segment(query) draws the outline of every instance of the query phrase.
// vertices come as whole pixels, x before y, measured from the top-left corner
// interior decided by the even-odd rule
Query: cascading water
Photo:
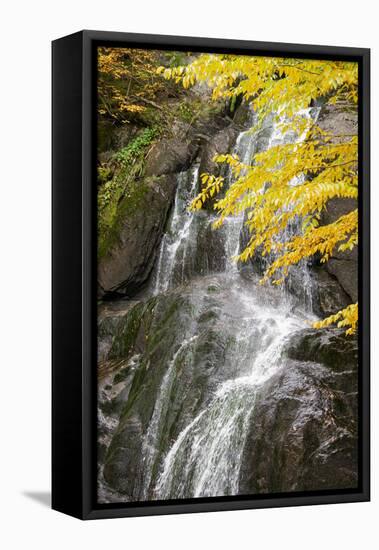
[[[271,310],[260,307],[250,302],[246,307],[246,317],[241,328],[246,330],[242,338],[238,341],[231,358],[239,362],[242,369],[249,363],[250,373],[227,381],[221,384],[212,400],[181,433],[164,460],[162,472],[155,489],[155,498],[178,498],[238,494],[241,459],[255,403],[257,388],[272,375],[280,364],[281,352],[291,333],[304,326],[302,321],[296,318],[283,319],[282,311],[278,314]],[[252,350],[248,341],[255,341],[257,327],[262,336],[260,351],[255,360],[251,361]],[[252,306],[256,316],[249,316]]]
[[[141,499],[154,498],[159,499],[237,494],[238,490],[241,459],[253,412],[257,388],[274,373],[280,364],[282,351],[292,333],[307,326],[306,315],[290,315],[291,304],[283,296],[275,309],[255,297],[263,291],[256,284],[243,286],[236,263],[232,259],[239,251],[244,219],[242,215],[226,219],[222,230],[224,251],[226,262],[218,283],[229,291],[223,307],[225,330],[231,330],[233,325],[239,325],[235,343],[228,352],[226,362],[234,376],[220,384],[207,404],[187,425],[178,436],[165,456],[159,456],[158,442],[170,402],[170,392],[175,371],[175,360],[199,334],[194,334],[183,342],[173,357],[163,378],[143,445],[144,477]],[[190,171],[179,174],[176,197],[168,228],[162,240],[156,270],[154,294],[159,294],[183,283],[187,254],[194,254],[199,231],[203,228],[196,218],[201,214],[188,211],[189,202],[195,197],[198,189],[199,168],[197,163]],[[244,163],[249,164],[255,151],[262,143],[252,127],[238,135],[234,151]],[[263,147],[269,147],[286,139],[272,124],[266,131],[270,136]],[[157,460],[160,464],[158,477],[152,484],[152,469]],[[207,214],[207,225],[211,224],[215,218],[213,214]],[[250,121],[253,126],[254,120],[252,115]],[[306,264],[301,268],[306,273]]]
[[[184,266],[190,244],[190,238],[191,227],[194,221],[195,215],[188,210],[188,204],[195,197],[198,178],[199,166],[196,165],[188,171],[179,173],[177,177],[177,188],[174,205],[168,228],[162,239],[157,265],[157,269],[155,277],[154,294],[158,294],[165,291],[176,283],[183,282],[184,274]],[[176,273],[176,280],[173,279]]]
[[[199,190],[199,158],[188,171],[178,174],[176,197],[160,248],[151,286],[144,304],[127,315],[126,331],[136,330],[137,319],[141,319],[143,341],[137,344],[137,357],[125,400],[121,405],[118,427],[112,417],[108,422],[108,435],[105,442],[109,447],[104,467],[104,480],[100,484],[99,501],[170,499],[240,494],[246,488],[246,450],[259,423],[262,391],[288,363],[287,350],[297,335],[307,330],[315,319],[312,309],[310,275],[305,261],[297,269],[298,285],[303,288],[303,300],[281,288],[259,285],[260,274],[255,265],[241,266],[231,260],[240,251],[244,229],[244,215],[227,218],[221,229],[210,230],[216,214],[211,210],[189,211],[188,206]],[[233,151],[248,165],[254,154],[282,142],[304,138],[285,135],[269,120],[256,132],[253,114],[249,122],[251,127],[239,134]],[[124,320],[116,315],[111,334],[123,334]],[[296,233],[300,226],[300,220],[287,228],[286,238]],[[306,112],[304,116],[315,118],[317,112]],[[231,182],[231,173],[226,175],[226,188]]]

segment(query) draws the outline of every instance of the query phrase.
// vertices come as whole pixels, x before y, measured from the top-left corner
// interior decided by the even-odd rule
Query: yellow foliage
[[[344,309],[339,311],[335,314],[330,316],[323,320],[315,323],[313,325],[314,328],[323,328],[336,323],[338,327],[349,327],[346,331],[347,335],[353,334],[356,330],[357,325],[358,321],[358,303],[354,303],[356,304],[351,304]]]
[[[140,113],[146,110],[146,106],[162,88],[162,84],[156,73],[157,53],[153,51],[123,48],[111,48],[99,47],[98,52],[98,110],[101,115],[109,117],[120,122],[128,122],[128,114]]]
[[[170,69],[160,67],[159,72],[167,79],[173,78],[182,82],[184,87],[188,87],[197,82],[204,82],[212,89],[213,98],[230,97],[242,94],[246,99],[252,99],[254,107],[261,117],[272,112],[285,112],[288,117],[295,115],[299,110],[308,107],[311,101],[333,94],[333,103],[347,100],[351,103],[358,103],[358,63],[337,61],[315,60],[268,57],[257,57],[237,55],[203,54],[186,67],[177,67]]]
[[[274,258],[264,276],[264,280],[272,279],[275,284],[280,284],[288,273],[289,267],[317,253],[325,263],[336,250],[350,250],[358,243],[358,215],[356,209],[328,225],[319,226],[320,216],[330,200],[336,198],[358,198],[358,139],[356,135],[330,135],[301,113],[315,101],[322,97],[338,108],[356,109],[358,100],[358,64],[352,62],[211,54],[202,54],[188,66],[169,69],[161,67],[158,71],[167,79],[174,79],[186,88],[198,82],[206,83],[212,90],[213,99],[241,96],[250,101],[258,117],[257,132],[266,116],[275,114],[275,121],[283,134],[290,132],[302,138],[301,142],[277,145],[255,155],[251,166],[241,163],[236,155],[218,155],[215,160],[229,165],[234,181],[223,197],[213,204],[219,215],[214,227],[221,226],[226,217],[244,212],[251,237],[246,247],[236,259],[246,261],[254,255],[258,248],[264,256],[274,252]],[[200,209],[207,199],[216,195],[224,185],[224,177],[201,174],[202,188],[192,203],[191,209]],[[349,326],[348,333],[355,332],[359,307],[355,304],[316,324],[320,328],[336,322],[339,326]],[[289,223],[299,218],[303,220],[302,232],[283,243],[279,238]]]

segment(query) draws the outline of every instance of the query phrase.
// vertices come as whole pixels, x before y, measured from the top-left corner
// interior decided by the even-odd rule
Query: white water
[[[245,327],[250,322],[251,333],[246,332],[238,344],[238,359],[243,367],[249,360],[250,354],[249,338],[257,329],[263,333],[259,355],[250,364],[250,374],[223,382],[208,407],[201,411],[191,423],[183,430],[167,455],[155,491],[155,498],[184,498],[191,494],[195,497],[204,496],[217,496],[237,494],[242,455],[259,387],[274,374],[281,364],[281,353],[286,342],[292,333],[304,327],[304,320],[293,318],[283,318],[282,312],[277,312],[255,307],[257,317],[245,318]]]
[[[197,164],[187,172],[179,173],[177,177],[177,189],[175,197],[175,201],[168,230],[163,236],[158,258],[155,282],[154,294],[158,294],[166,291],[173,285],[173,279],[174,269],[177,265],[179,251],[182,256],[181,260],[182,266],[184,266],[188,249],[190,230],[195,217],[195,213],[188,210],[188,206],[191,200],[195,197],[198,178],[199,166]]]
[[[188,340],[184,340],[171,361],[163,378],[147,433],[144,440],[143,447],[143,451],[144,477],[142,493],[142,498],[147,498],[152,476],[152,468],[158,452],[158,436],[160,432],[160,427],[169,406],[169,397],[175,375],[175,367],[176,361],[180,355],[184,353],[187,347],[198,337],[196,335]]]

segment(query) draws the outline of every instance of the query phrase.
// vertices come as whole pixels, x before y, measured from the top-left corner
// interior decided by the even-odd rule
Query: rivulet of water
[[[196,165],[188,171],[179,173],[177,177],[177,188],[173,210],[169,221],[168,228],[163,237],[159,253],[155,278],[154,294],[158,294],[167,290],[174,284],[173,276],[174,270],[180,268],[179,261],[183,270],[190,241],[191,226],[195,218],[195,213],[188,209],[189,204],[196,194],[198,180],[199,166]]]

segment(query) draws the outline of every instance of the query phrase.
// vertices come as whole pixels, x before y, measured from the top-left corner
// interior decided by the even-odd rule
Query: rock
[[[104,153],[108,153],[108,156],[112,156],[115,152],[120,150],[127,146],[131,140],[135,137],[139,130],[138,126],[131,124],[125,124],[121,126],[118,126],[113,122],[105,120],[100,120],[98,124],[98,151],[101,160],[106,161],[107,159]]]
[[[129,143],[135,138],[138,133],[140,129],[138,126],[131,124],[125,124],[115,128],[112,135],[111,150],[118,151],[128,146]]]
[[[212,221],[206,211],[202,210],[197,213],[195,221],[193,223],[196,227],[195,239],[189,241],[186,247],[178,247],[176,254],[176,263],[172,273],[172,280],[176,286],[199,275],[206,275],[210,273],[220,272],[224,270],[226,260],[224,246],[224,235],[222,230],[216,230],[212,228]]]
[[[338,143],[344,141],[343,134],[357,134],[358,128],[358,119],[356,111],[348,110],[342,110],[340,106],[334,105],[326,104],[322,106],[317,122],[318,126],[323,130],[336,136],[333,140],[333,142]]]
[[[175,139],[162,139],[153,146],[147,157],[145,171],[146,176],[157,176],[170,174],[186,170],[189,167],[195,156],[198,148],[192,143]]]
[[[334,276],[346,294],[350,297],[350,301],[356,302],[358,298],[358,250],[355,246],[352,251],[347,251],[341,252],[335,249],[329,261],[325,264],[325,268],[328,273]],[[328,202],[326,210],[322,213],[321,224],[326,225],[334,222],[341,216],[349,212],[357,207],[357,201],[352,199],[333,199]]]
[[[202,149],[199,173],[207,172],[217,176],[220,174],[221,165],[213,160],[214,156],[218,154],[224,154],[231,151],[236,140],[237,134],[237,128],[233,125],[230,126],[218,132],[207,142],[205,144]]]
[[[257,399],[251,421],[251,431],[245,446],[241,470],[240,493],[247,494],[356,488],[358,480],[357,417],[357,379],[358,351],[356,339],[347,338],[338,330],[319,331],[306,330],[300,332],[292,341],[287,351],[290,361],[285,361],[282,369],[264,385]]]
[[[220,272],[224,271],[226,263],[225,248],[225,236],[222,229],[214,229],[212,226],[214,219],[209,217],[205,211],[201,211],[198,215],[197,223],[202,224],[202,230],[198,232],[196,245],[193,256],[194,268],[194,273],[204,275],[209,273]]]
[[[119,207],[120,216],[119,225],[119,236],[117,241],[106,256],[99,261],[98,272],[99,295],[112,294],[132,296],[144,285],[150,275],[164,228],[168,213],[174,197],[176,185],[176,179],[174,175],[161,176],[163,177],[148,178],[140,183],[138,203],[134,204],[128,197],[124,198]]]
[[[351,297],[346,292],[335,276],[334,276],[324,268],[316,266],[312,268],[312,276],[314,283],[315,292],[313,294],[313,312],[322,317],[327,317],[348,306],[351,302]]]
[[[238,125],[243,126],[245,125],[248,119],[252,109],[251,105],[248,101],[242,100],[241,104],[236,108],[234,114],[233,118],[233,122]]]
[[[356,302],[358,298],[358,251],[356,246],[352,251],[339,252],[336,248],[324,268],[330,274],[334,276],[346,294],[350,297],[350,301]],[[331,142],[338,143],[342,142],[347,139],[341,136],[344,134],[356,134],[358,126],[357,112],[343,111],[339,107],[331,105],[326,105],[322,107],[318,120],[318,124],[322,130],[326,131],[335,135]],[[340,199],[336,198],[331,200],[327,203],[326,210],[322,212],[321,224],[326,225],[334,222],[341,216],[350,212],[358,207],[357,201],[353,199]]]
[[[110,121],[102,120],[98,122],[97,131],[97,148],[99,153],[110,150],[112,147],[112,140],[115,129],[114,125]]]
[[[199,174],[208,173],[217,176],[224,174],[226,169],[225,165],[218,163],[213,160],[215,155],[228,153],[232,151],[235,143],[238,132],[235,125],[232,124],[218,132],[211,138],[205,142],[201,150],[201,157],[199,170]],[[213,204],[224,195],[222,191],[212,198],[208,198],[203,205],[204,209],[213,211]]]
[[[355,336],[347,337],[345,334],[344,329],[330,328],[320,330],[308,329],[300,331],[292,337],[286,349],[286,354],[288,358],[299,361],[306,362],[317,362],[331,369],[331,374],[347,371],[350,369],[355,370],[358,368],[358,344]],[[352,388],[356,387],[356,382],[351,386],[342,379],[340,382],[348,388]]]
[[[107,362],[119,365],[100,409],[107,418],[118,418],[117,426],[108,433],[107,448],[102,450],[104,481],[108,488],[121,494],[121,500],[152,500],[157,497],[154,491],[167,454],[184,429],[202,412],[206,415],[214,411],[215,396],[226,381],[238,376],[251,375],[251,361],[264,339],[270,336],[270,327],[275,325],[275,319],[258,322],[249,337],[249,358],[243,370],[235,359],[235,351],[240,348],[241,325],[233,321],[243,302],[224,309],[230,290],[220,274],[191,280],[191,284],[128,306],[126,301],[118,310],[103,309],[99,326],[100,344],[112,334],[112,343]],[[338,329],[313,330],[305,329],[292,334],[282,354],[282,367],[257,389],[256,397],[252,399],[245,443],[241,450],[241,467],[238,493],[246,494],[343,488],[353,488],[357,482],[357,381],[358,349],[356,340]],[[182,494],[182,485],[186,487],[183,494],[191,494],[191,475],[178,470],[172,494]],[[233,393],[233,384],[231,390],[236,400],[223,402],[232,415],[239,402],[239,393]],[[131,385],[130,365],[134,359],[135,368]],[[122,403],[120,390],[129,392]],[[251,398],[247,388],[243,400]],[[129,380],[127,388],[123,384]]]
[[[160,384],[165,372],[169,365],[168,356],[172,351],[172,346],[176,347],[176,337],[175,328],[178,324],[179,317],[186,313],[185,301],[176,294],[167,297],[163,296],[159,302],[151,301],[151,307],[147,310],[141,305],[136,306],[131,312],[127,312],[123,319],[119,320],[119,335],[120,343],[117,347],[117,352],[121,357],[126,353],[122,346],[123,334],[126,336],[131,325],[135,327],[134,335],[130,342],[132,346],[128,351],[129,354],[134,352],[134,347],[140,334],[141,327],[148,327],[141,341],[144,343],[143,358],[132,386],[129,399],[133,406],[125,404],[117,431],[113,438],[105,461],[104,476],[107,483],[118,491],[125,493],[131,497],[140,498],[143,485],[144,463],[140,459],[142,453],[143,435],[146,431],[152,415]]]
[[[335,276],[343,289],[350,297],[352,302],[356,302],[358,299],[358,271],[357,262],[353,260],[343,260],[332,257],[328,262],[326,267],[329,273]]]
[[[333,314],[346,307],[351,303],[351,297],[347,294],[337,278],[326,270],[324,266],[312,265],[308,265],[304,271],[301,264],[290,267],[288,276],[285,280],[285,288],[295,299],[294,301],[295,307],[305,308],[310,307],[313,313],[323,318]],[[262,268],[256,261],[255,268],[258,273],[262,273]]]
[[[225,353],[231,341],[230,336],[222,330],[222,320],[219,304],[220,294],[214,291],[214,278],[203,278],[189,287],[176,290],[149,300],[146,305],[138,305],[117,320],[117,343],[114,350],[119,357],[135,353],[138,339],[143,347],[138,347],[142,359],[135,373],[128,400],[124,404],[118,427],[114,434],[105,458],[104,477],[109,486],[133,499],[154,498],[149,488],[156,479],[149,479],[149,470],[155,476],[160,462],[184,428],[212,398],[213,392],[220,382],[230,377],[231,367],[225,363]],[[158,440],[151,440],[152,447],[160,450],[157,454],[151,456],[143,444],[149,436],[149,427],[156,421],[153,417],[156,407],[163,407],[159,411]],[[122,343],[131,325],[135,327],[133,338],[134,343],[126,349]],[[102,339],[107,336],[106,326],[102,325]],[[197,334],[193,337],[193,329],[199,319]],[[114,334],[114,328],[108,325],[109,332]],[[150,468],[145,461],[151,461]]]

